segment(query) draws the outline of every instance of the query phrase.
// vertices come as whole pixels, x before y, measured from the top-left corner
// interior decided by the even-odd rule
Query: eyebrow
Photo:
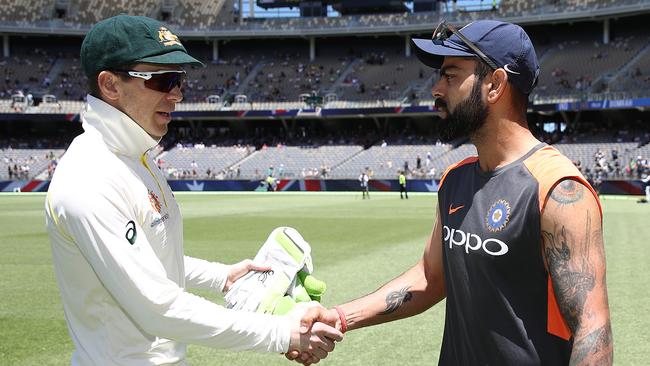
[[[448,70],[453,69],[460,69],[460,67],[453,65],[448,65],[441,67],[441,69],[439,70],[439,74],[440,76],[444,76],[447,72]]]

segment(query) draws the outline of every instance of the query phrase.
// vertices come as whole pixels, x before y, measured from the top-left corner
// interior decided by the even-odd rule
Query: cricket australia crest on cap
[[[163,45],[168,46],[177,45],[182,46],[177,36],[172,33],[171,31],[164,27],[160,27],[158,31],[159,40]]]
[[[511,208],[509,203],[505,200],[501,199],[495,202],[490,208],[487,213],[485,220],[486,226],[489,231],[494,232],[498,232],[504,229],[507,225],[509,221]]]
[[[157,195],[151,190],[149,190],[149,200],[154,210],[159,213],[161,212],[161,205]]]

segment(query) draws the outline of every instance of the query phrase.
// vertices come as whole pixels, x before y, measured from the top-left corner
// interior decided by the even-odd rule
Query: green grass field
[[[388,195],[373,194],[372,200],[362,201],[359,195],[339,194],[231,194],[177,195],[184,215],[186,253],[199,258],[230,263],[254,256],[270,231],[277,226],[294,226],[312,244],[316,276],[328,282],[328,289],[322,304],[329,306],[358,297],[374,290],[386,281],[398,275],[418,260],[434,220],[436,197],[430,194],[412,195],[410,200],[400,201],[396,193]],[[44,226],[43,195],[0,195],[0,342],[0,365],[68,365],[73,346],[67,332],[51,261],[51,253]],[[608,267],[608,287],[615,343],[615,360],[617,365],[647,365],[650,346],[650,205],[640,205],[631,200],[604,199],[604,227]],[[351,332],[322,365],[436,365],[441,341],[444,305],[440,304],[425,313],[409,319]],[[288,365],[287,361],[280,355],[229,352],[190,345],[188,356],[191,365]],[[221,297],[206,293],[199,293],[218,302]]]

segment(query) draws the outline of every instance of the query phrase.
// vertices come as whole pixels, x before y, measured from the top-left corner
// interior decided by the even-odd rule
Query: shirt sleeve
[[[227,277],[231,266],[219,263],[212,262],[187,256],[185,256],[184,261],[186,285],[190,288],[197,288],[215,291],[221,293],[223,291],[227,281]]]
[[[81,187],[66,189],[67,193],[53,199],[52,205],[57,217],[57,225],[69,235],[90,265],[103,285],[129,317],[146,333],[181,342],[235,350],[254,350],[270,352],[286,352],[289,345],[291,326],[289,318],[230,310],[187,292],[168,278],[164,267],[156,255],[137,219],[136,213],[130,202],[134,201],[113,185],[107,184],[96,188]],[[224,269],[195,262],[190,266],[195,269],[202,266],[210,267],[193,278],[194,283],[208,283],[206,273],[219,272]],[[209,286],[221,286],[220,281],[213,281]]]

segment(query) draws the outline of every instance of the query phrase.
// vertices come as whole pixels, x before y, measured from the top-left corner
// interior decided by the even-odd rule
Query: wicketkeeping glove
[[[311,276],[313,269],[310,246],[295,229],[288,227],[280,227],[273,230],[254,259],[255,262],[268,264],[273,269],[265,272],[250,272],[235,282],[225,296],[226,303],[228,308],[281,315],[287,313],[294,307],[296,302],[310,301],[314,300],[319,301],[326,288],[325,283]]]

